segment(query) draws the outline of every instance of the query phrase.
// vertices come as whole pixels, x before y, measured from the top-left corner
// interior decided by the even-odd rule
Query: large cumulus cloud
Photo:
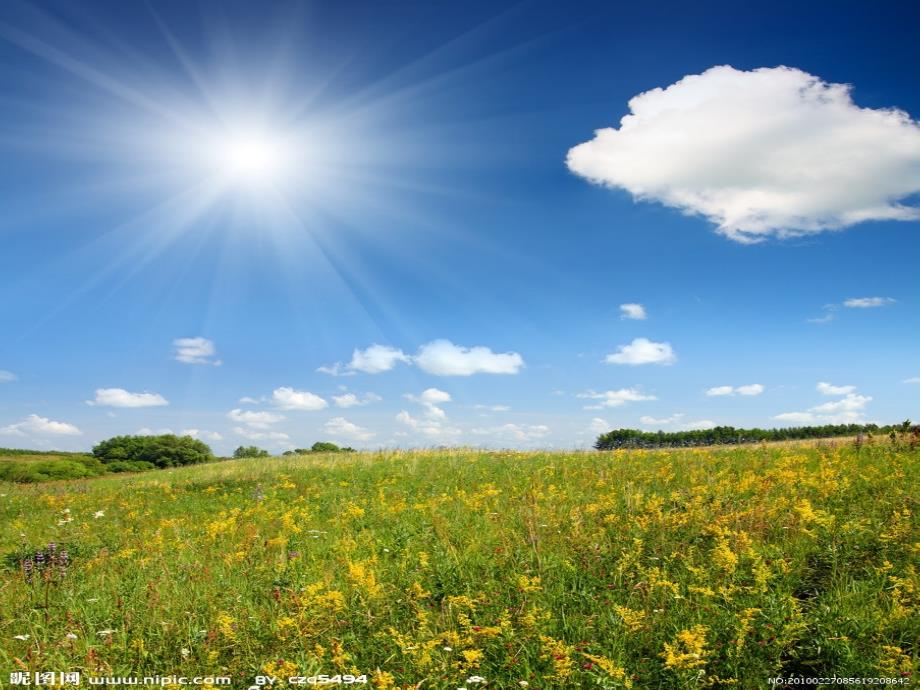
[[[914,220],[920,218],[920,209],[903,200],[920,190],[920,126],[905,111],[857,107],[852,100],[849,85],[828,83],[799,69],[780,67],[743,71],[720,65],[670,85],[642,93],[629,100],[630,113],[621,119],[620,126],[596,130],[594,138],[569,150],[566,163],[573,172],[595,183],[626,190],[639,200],[654,201],[708,218],[724,236],[743,242],[755,242],[770,236],[787,237],[840,229],[866,220]]]

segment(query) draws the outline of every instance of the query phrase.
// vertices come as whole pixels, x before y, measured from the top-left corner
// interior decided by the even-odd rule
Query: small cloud
[[[328,404],[324,399],[308,391],[299,391],[289,387],[280,387],[273,390],[272,399],[275,405],[281,409],[288,410],[299,410],[314,411],[326,408]]]
[[[682,413],[676,413],[669,417],[665,418],[656,418],[649,416],[643,416],[639,418],[640,424],[644,426],[657,427],[669,426],[678,422],[683,418],[684,414]]]
[[[734,391],[733,386],[719,386],[708,389],[705,394],[711,397],[732,395]]]
[[[814,423],[816,419],[815,415],[809,412],[790,412],[786,413],[782,413],[774,416],[773,419],[781,422],[785,422],[795,424],[807,424]]]
[[[94,401],[87,401],[87,405],[127,408],[135,408],[165,406],[169,404],[167,400],[159,394],[147,392],[137,393],[132,393],[120,388],[108,388],[106,389],[96,389]]]
[[[347,408],[365,405],[380,401],[383,399],[374,393],[367,393],[360,397],[352,393],[346,393],[336,396],[331,396],[335,405],[342,408]]]
[[[829,309],[824,316],[820,317],[810,318],[806,319],[807,323],[822,324],[826,324],[832,322],[836,317],[835,312]]]
[[[264,429],[285,419],[282,415],[266,411],[262,411],[242,410],[237,408],[230,411],[227,415],[233,421],[255,428]]]
[[[419,395],[407,394],[404,397],[412,402],[418,403],[426,408],[426,414],[429,418],[436,419],[446,419],[446,413],[437,405],[453,401],[450,394],[437,388],[428,388]]]
[[[875,308],[885,306],[896,302],[895,299],[887,297],[864,297],[862,298],[851,298],[847,299],[843,302],[843,306],[850,308]]]
[[[478,410],[482,410],[494,412],[506,412],[511,410],[511,407],[507,405],[493,405],[477,404],[472,407]]]
[[[421,419],[413,417],[407,410],[401,410],[395,417],[396,421],[412,430],[413,432],[433,438],[444,437],[456,437],[462,433],[460,429],[453,427],[443,425],[439,419]]]
[[[83,434],[76,426],[65,422],[55,421],[34,414],[30,414],[20,422],[0,428],[0,434],[18,436],[73,436]]]
[[[851,385],[836,386],[826,382],[819,382],[816,386],[817,391],[825,395],[844,395],[855,392],[856,387]]]
[[[179,338],[174,340],[173,343],[175,350],[174,359],[180,362],[188,364],[203,364],[216,366],[220,366],[222,362],[214,357],[216,353],[216,348],[214,342],[208,339],[201,337],[195,337],[191,338]]]
[[[610,425],[605,419],[594,417],[591,421],[588,427],[588,431],[592,433],[599,433],[597,434],[605,433],[611,429]]]
[[[169,435],[173,435],[174,431],[170,428],[161,428],[156,430],[146,427],[142,427],[135,432],[135,435],[140,436],[148,436]]]
[[[704,430],[711,429],[717,426],[715,422],[711,420],[697,420],[699,421],[690,422],[683,425],[681,429],[689,431],[696,430]]]
[[[521,425],[509,423],[503,425],[485,428],[475,428],[471,430],[471,433],[478,435],[498,436],[499,437],[510,438],[516,441],[531,441],[543,438],[550,433],[550,428],[545,425]]]
[[[392,370],[399,363],[410,363],[411,358],[399,349],[387,346],[374,344],[363,350],[355,349],[350,362],[346,364],[339,362],[329,366],[320,367],[316,371],[335,376],[344,376],[353,375],[359,372],[363,373],[376,374]]]
[[[0,383],[4,383],[16,381],[19,378],[12,372],[4,370],[0,370]]]
[[[479,373],[494,374],[517,374],[524,366],[523,358],[517,352],[496,353],[487,347],[479,346],[467,348],[442,339],[433,341],[421,347],[414,360],[418,367],[427,373],[439,376],[468,376]]]
[[[285,445],[290,442],[290,438],[288,434],[283,432],[269,431],[259,431],[248,428],[236,427],[233,430],[235,434],[252,441],[272,442],[277,445]]]
[[[920,384],[920,376],[916,376],[918,377],[913,377],[907,378],[902,381],[902,383],[907,384]]]
[[[735,389],[737,394],[744,396],[757,396],[763,393],[764,389],[764,386],[760,384],[750,384],[746,385],[740,386]]]
[[[676,356],[670,344],[665,342],[654,342],[644,338],[637,338],[627,345],[620,345],[616,353],[608,354],[603,361],[610,364],[633,365],[643,365],[648,364],[671,365],[676,361]]]
[[[711,397],[740,395],[745,396],[757,396],[763,393],[765,387],[761,384],[750,384],[736,387],[730,386],[719,386],[708,389],[705,394]]]
[[[369,440],[375,436],[374,432],[370,431],[351,422],[342,417],[336,417],[327,421],[323,426],[324,431],[328,434],[335,437],[342,437],[358,441],[365,441]]]
[[[578,398],[594,400],[598,401],[596,404],[585,407],[585,409],[598,409],[614,407],[618,407],[630,402],[646,401],[657,400],[656,396],[644,394],[636,388],[623,388],[623,389],[604,391],[606,392],[597,392],[590,390],[577,394]]]
[[[626,303],[619,305],[619,307],[621,314],[620,319],[638,320],[643,320],[647,319],[647,314],[643,305],[636,303]]]
[[[260,402],[264,402],[264,399],[262,400],[247,396],[244,396],[238,400],[238,404],[259,404]]]
[[[223,440],[223,436],[217,432],[195,429],[197,428],[192,428],[188,429],[183,429],[180,433],[181,436],[189,436],[193,438],[200,438],[211,441],[219,441]]]

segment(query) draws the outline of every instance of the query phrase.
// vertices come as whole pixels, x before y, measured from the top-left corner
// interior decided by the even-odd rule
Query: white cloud
[[[648,318],[643,304],[633,303],[620,304],[619,307],[621,314],[621,319],[640,320],[644,320]]]
[[[410,394],[406,394],[406,398],[414,402],[425,404],[434,404],[452,402],[452,397],[448,392],[435,388],[428,388],[418,396]]]
[[[351,422],[342,417],[336,417],[327,421],[323,426],[324,431],[330,435],[336,437],[342,437],[360,441],[367,441],[374,437],[374,433]]]
[[[234,427],[234,433],[249,440],[256,441],[266,441],[274,443],[278,445],[285,445],[290,442],[290,438],[288,434],[283,432],[269,431],[257,431],[249,428],[239,427]]]
[[[670,365],[676,361],[676,357],[670,344],[651,341],[645,338],[637,338],[627,345],[620,345],[616,353],[608,354],[605,358],[605,363],[632,365],[657,364]]]
[[[275,405],[281,409],[288,410],[301,410],[314,411],[326,408],[328,404],[324,399],[308,391],[299,391],[289,387],[280,387],[273,391],[272,398]]]
[[[850,308],[875,308],[884,306],[897,302],[893,298],[885,297],[865,297],[861,298],[848,298],[843,302],[843,306]]]
[[[274,413],[266,411],[260,411],[242,410],[238,408],[230,411],[227,415],[233,421],[244,424],[252,428],[265,429],[272,425],[284,420],[284,416]]]
[[[748,384],[736,388],[736,393],[743,396],[757,396],[763,393],[765,387],[761,384]]]
[[[839,229],[867,220],[916,220],[920,215],[916,207],[897,203],[920,190],[920,128],[907,113],[894,109],[859,108],[852,101],[848,84],[830,84],[800,70],[783,66],[742,72],[729,66],[716,66],[698,75],[689,75],[672,85],[642,93],[629,100],[630,113],[621,119],[619,129],[609,127],[595,131],[595,138],[568,151],[567,164],[572,171],[594,183],[627,190],[636,200],[653,201],[708,218],[725,237],[742,242],[755,242],[770,236],[786,237]]]
[[[667,426],[676,423],[682,419],[684,415],[683,413],[678,413],[666,418],[656,418],[649,416],[641,416],[639,419],[641,425],[646,426]]]
[[[237,401],[241,404],[259,404],[260,402],[264,402],[264,399],[260,401],[261,400],[248,396],[244,396]]]
[[[455,437],[463,433],[458,428],[444,425],[437,419],[421,419],[413,417],[407,410],[401,410],[395,417],[396,421],[404,425],[415,432],[432,438],[443,437]]]
[[[318,368],[317,371],[335,376],[346,375],[353,375],[358,372],[374,374],[390,371],[399,363],[410,363],[411,359],[399,349],[377,344],[373,344],[364,350],[354,349],[351,362],[343,365],[340,361],[332,365]]]
[[[347,408],[366,405],[382,400],[382,398],[375,393],[369,392],[360,397],[352,393],[344,393],[341,395],[331,397],[336,406],[343,408]]]
[[[916,377],[913,377],[907,378],[902,381],[902,383],[909,384],[920,384],[920,376]]]
[[[711,420],[697,420],[699,421],[690,422],[683,425],[682,429],[687,431],[696,430],[705,430],[714,428],[717,424]]]
[[[170,435],[174,434],[174,431],[170,428],[162,428],[155,430],[148,427],[142,427],[135,432],[135,435],[142,436]]]
[[[774,416],[773,419],[794,424],[810,424],[816,422],[816,417],[813,413],[807,412],[791,412],[787,413],[782,413]]]
[[[621,389],[598,392],[590,390],[577,394],[578,398],[595,400],[600,401],[593,405],[586,406],[585,409],[598,409],[622,406],[628,402],[632,402],[656,400],[656,396],[644,394],[636,388],[625,388]]]
[[[605,433],[611,429],[610,425],[605,419],[594,417],[591,421],[588,427],[588,431],[592,433],[599,433],[597,434]]]
[[[435,388],[428,388],[419,395],[405,394],[405,398],[411,401],[419,404],[425,407],[427,416],[432,419],[446,419],[446,414],[442,408],[438,407],[437,403],[444,403],[451,402],[452,399],[449,393]]]
[[[17,380],[18,377],[12,372],[4,370],[0,370],[0,383],[12,382]]]
[[[847,413],[859,411],[864,409],[868,402],[872,401],[873,397],[852,393],[848,393],[845,397],[839,400],[825,403],[809,409],[814,412],[832,414],[837,413]]]
[[[864,421],[863,412],[868,403],[872,401],[872,397],[849,392],[843,398],[809,408],[807,411],[782,413],[774,417],[777,421],[799,424],[833,424],[856,423]],[[851,389],[854,387],[848,386],[843,388]]]
[[[216,366],[221,366],[221,361],[214,358],[216,352],[216,348],[214,342],[208,339],[201,337],[194,337],[192,338],[180,338],[173,341],[175,349],[174,357],[177,361],[188,364],[204,364]]]
[[[95,389],[95,400],[87,401],[87,405],[133,408],[164,406],[169,404],[167,400],[159,394],[147,392],[139,393],[132,393],[120,388],[110,388],[106,389]]]
[[[473,409],[481,410],[485,410],[495,412],[503,412],[510,411],[511,407],[507,405],[492,405],[476,404]]]
[[[509,423],[503,425],[485,428],[474,428],[470,432],[477,435],[483,435],[494,436],[512,439],[516,441],[531,441],[543,438],[550,433],[550,428],[545,425],[521,425]]]
[[[487,347],[479,346],[468,348],[456,345],[447,340],[435,340],[421,347],[414,361],[426,373],[441,376],[467,376],[478,373],[499,374],[517,374],[524,365],[522,356],[515,352],[495,353]]]
[[[719,386],[708,389],[705,394],[710,397],[719,396],[723,396],[732,395],[734,392],[734,387],[725,385],[727,386]]]
[[[217,432],[202,430],[194,428],[184,429],[179,434],[183,436],[189,436],[195,438],[200,438],[211,441],[219,441],[223,440],[223,436]]]
[[[0,428],[0,434],[6,435],[23,436],[33,435],[38,436],[74,436],[83,434],[76,426],[65,422],[55,421],[34,414],[30,414],[20,422]]]
[[[709,397],[738,395],[747,396],[757,396],[763,393],[765,387],[761,384],[750,384],[736,387],[724,385],[711,388],[704,393]]]
[[[823,324],[829,323],[835,320],[836,316],[835,312],[836,308],[836,305],[827,305],[824,307],[825,311],[825,316],[805,319],[808,323]]]
[[[400,362],[407,364],[414,364],[427,373],[439,376],[467,376],[478,373],[503,374],[516,374],[525,365],[521,355],[515,352],[495,353],[487,347],[479,346],[469,348],[457,345],[447,340],[439,339],[421,346],[414,357],[407,355],[398,349],[374,344],[364,350],[354,350],[351,362],[344,364],[339,362],[329,366],[319,367],[317,371],[337,376],[354,375],[357,371],[375,374],[391,370]]]
[[[816,386],[817,391],[825,395],[844,395],[855,392],[856,387],[851,385],[836,386],[826,382],[819,382]]]

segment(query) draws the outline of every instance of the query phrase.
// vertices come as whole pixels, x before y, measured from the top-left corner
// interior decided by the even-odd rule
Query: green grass
[[[77,670],[92,674],[231,675],[236,687],[249,687],[255,674],[367,673],[377,687],[460,688],[474,675],[486,678],[489,688],[615,688],[767,688],[767,678],[781,675],[878,677],[913,673],[918,665],[920,528],[917,523],[920,451],[881,445],[865,447],[751,447],[726,450],[642,451],[607,453],[491,453],[463,451],[330,455],[243,460],[79,481],[0,485],[0,669]],[[69,551],[71,564],[26,582],[21,559],[51,542]]]

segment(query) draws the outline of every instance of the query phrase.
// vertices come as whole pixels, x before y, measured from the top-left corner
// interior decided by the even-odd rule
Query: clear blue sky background
[[[500,3],[370,2],[366,3],[82,2],[3,3],[0,13],[0,367],[0,446],[82,448],[111,435],[147,429],[200,430],[220,452],[250,441],[276,450],[325,438],[360,446],[459,444],[568,447],[589,444],[601,427],[640,426],[640,417],[676,418],[666,429],[701,422],[774,427],[774,417],[840,399],[816,391],[820,381],[855,387],[861,420],[888,422],[920,417],[920,365],[918,222],[871,221],[835,232],[744,246],[716,233],[711,221],[590,184],[566,169],[566,151],[626,115],[631,97],[721,64],[743,70],[787,64],[831,82],[852,84],[856,105],[920,114],[918,8],[902,2]],[[213,114],[261,109],[283,128],[319,133],[314,149],[294,150],[285,214],[226,194],[192,213],[184,193],[183,148],[170,144],[173,111],[206,123]],[[382,373],[335,377],[316,371],[376,342],[411,354],[435,339],[519,354],[525,363],[516,374],[433,375],[406,363]],[[638,337],[671,344],[677,362],[632,366],[603,363],[605,356]],[[136,408],[87,404],[100,388],[160,394],[170,404]],[[177,362],[173,340],[195,337],[212,340],[221,366]],[[278,410],[271,393],[282,386],[314,393],[330,403],[321,410]],[[630,389],[657,398],[594,411],[579,392]],[[437,419],[426,405],[405,398],[433,387],[451,395]],[[227,417],[232,409],[269,412],[286,418],[258,428]],[[341,409],[331,401],[344,390],[381,397],[369,404]],[[757,384],[761,395],[707,396],[711,386]],[[869,295],[895,300],[877,308],[825,307]],[[424,433],[395,419],[402,409],[444,431]],[[620,319],[622,303],[644,304],[647,320]],[[28,416],[74,425],[81,433],[63,433]]]

